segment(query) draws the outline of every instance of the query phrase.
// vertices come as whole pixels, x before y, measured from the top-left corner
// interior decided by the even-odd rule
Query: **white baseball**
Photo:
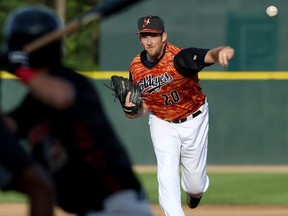
[[[273,17],[277,15],[278,14],[278,10],[277,7],[273,6],[269,6],[268,8],[267,6],[266,12],[268,16]]]

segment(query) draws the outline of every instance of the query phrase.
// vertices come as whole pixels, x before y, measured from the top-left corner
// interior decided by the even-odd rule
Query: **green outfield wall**
[[[234,164],[238,165],[249,164],[288,164],[288,99],[287,95],[288,91],[288,72],[266,71],[252,72],[247,71],[237,72],[207,72],[200,72],[201,83],[204,91],[207,95],[210,108],[210,120],[209,151],[208,162],[211,164]],[[149,130],[147,121],[148,115],[138,119],[127,119],[122,112],[121,107],[117,100],[115,101],[111,91],[104,84],[109,84],[109,79],[112,74],[117,74],[127,76],[127,73],[111,71],[109,72],[88,72],[83,74],[89,76],[100,94],[103,105],[109,118],[120,138],[126,147],[133,161],[138,164],[155,164],[155,158],[152,145],[149,134]],[[8,110],[16,105],[26,91],[26,88],[8,74],[4,74],[2,83],[1,102],[4,110]]]
[[[231,45],[235,50],[235,56],[231,61],[228,68],[224,69],[216,64],[206,69],[213,71],[217,70],[240,71],[256,71],[287,70],[288,66],[287,55],[288,57],[288,45],[287,40],[288,30],[287,26],[288,14],[288,0],[182,0],[178,1],[172,0],[147,0],[141,2],[126,10],[101,22],[100,41],[100,54],[99,64],[102,70],[128,70],[129,64],[134,56],[142,50],[136,33],[137,29],[137,21],[139,17],[149,15],[159,15],[165,20],[165,29],[168,34],[168,41],[180,47],[194,47],[213,48],[222,45]],[[270,5],[276,5],[279,11],[277,16],[272,18],[266,15],[266,8]]]

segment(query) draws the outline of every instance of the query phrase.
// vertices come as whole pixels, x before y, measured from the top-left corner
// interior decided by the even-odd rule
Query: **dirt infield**
[[[203,206],[199,206],[195,209],[189,209],[188,207],[184,207],[185,215],[188,216],[287,216],[288,214],[288,206],[234,206],[224,206],[220,205],[218,206],[212,205],[201,205]],[[163,216],[163,214],[159,208],[159,206],[154,206],[153,209],[155,216]]]
[[[288,216],[288,206],[225,206],[221,205],[217,206],[211,205],[201,205],[196,209],[191,210],[184,206],[185,215],[188,216]],[[23,204],[0,204],[0,216],[27,216],[27,205]],[[156,216],[163,216],[161,210],[158,205],[153,205],[152,208]],[[65,213],[57,208],[55,216],[73,216],[75,215]]]

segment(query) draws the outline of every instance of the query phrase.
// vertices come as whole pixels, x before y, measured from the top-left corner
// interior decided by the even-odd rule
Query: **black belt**
[[[188,120],[187,117],[179,120],[177,120],[167,121],[169,122],[179,124],[177,123],[182,123],[187,121]],[[198,111],[192,114],[192,118],[194,118],[198,116],[198,115],[202,113],[199,109]]]

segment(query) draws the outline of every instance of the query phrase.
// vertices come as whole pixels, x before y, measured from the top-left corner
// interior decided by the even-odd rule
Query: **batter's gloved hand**
[[[114,91],[115,95],[115,98],[117,98],[122,106],[124,111],[125,112],[133,115],[139,112],[142,107],[142,103],[141,92],[140,87],[132,82],[127,78],[125,78],[121,76],[113,75],[111,78],[111,83],[109,88]],[[129,101],[136,105],[135,106],[129,107],[125,106],[125,102],[128,92],[132,92],[131,93]]]
[[[17,68],[22,67],[29,67],[29,60],[28,55],[26,52],[22,51],[9,51],[6,46],[1,46],[0,51],[0,69],[12,73],[10,74],[15,74]]]
[[[11,51],[7,53],[8,65],[7,71],[13,74],[15,74],[15,73],[19,67],[29,67],[29,58],[27,53],[23,51]]]

